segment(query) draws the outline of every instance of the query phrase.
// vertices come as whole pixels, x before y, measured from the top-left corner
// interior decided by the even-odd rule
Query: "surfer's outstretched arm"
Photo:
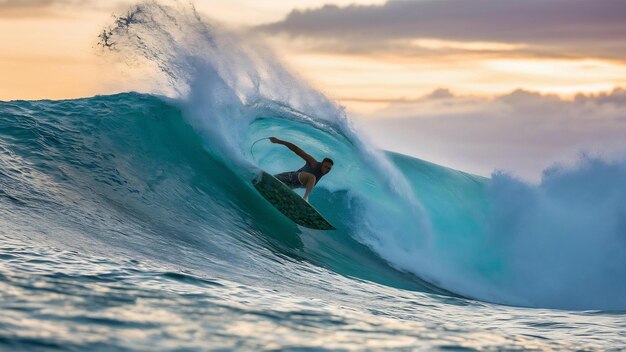
[[[274,137],[269,137],[270,141],[273,143],[285,145],[287,147],[295,153],[306,161],[309,165],[314,166],[317,164],[317,160],[310,155],[305,152],[300,148],[294,144],[286,141],[284,141]]]

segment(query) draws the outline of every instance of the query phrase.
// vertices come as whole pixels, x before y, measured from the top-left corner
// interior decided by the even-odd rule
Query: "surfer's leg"
[[[298,177],[303,186],[306,188],[304,196],[303,195],[304,200],[308,201],[308,197],[314,186],[316,181],[316,176],[310,173],[306,172],[299,172]]]
[[[273,176],[276,178],[287,186],[292,189],[300,187],[304,187],[303,186],[299,184],[301,183],[298,177],[297,172],[286,172],[278,174]]]

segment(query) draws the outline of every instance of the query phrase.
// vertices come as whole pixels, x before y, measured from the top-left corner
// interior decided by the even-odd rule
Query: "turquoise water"
[[[337,232],[321,232],[298,227],[269,206],[251,186],[247,174],[212,154],[210,141],[189,124],[176,104],[154,96],[131,93],[77,100],[0,103],[0,348],[26,350],[94,350],[267,349],[319,350],[384,349],[589,349],[624,348],[626,322],[620,300],[604,302],[608,309],[563,293],[563,301],[574,301],[581,305],[555,311],[548,300],[529,307],[531,299],[502,277],[513,272],[500,244],[490,242],[487,228],[496,200],[488,200],[496,182],[405,156],[387,153],[388,160],[405,176],[421,205],[420,211],[408,218],[393,206],[408,202],[384,186],[347,136],[283,111],[262,109],[246,130],[243,154],[271,171],[299,165],[300,161],[285,150],[262,141],[249,153],[251,142],[269,133],[294,140],[318,157],[330,152],[337,164],[311,196],[311,202],[337,226]],[[364,218],[371,213],[390,217],[382,222],[390,232],[372,235],[381,223]],[[474,279],[483,289],[460,285],[454,275]],[[433,251],[423,270],[414,269],[426,251]],[[382,199],[372,210],[365,203],[373,196]],[[420,227],[415,215],[425,216],[429,225]],[[481,253],[487,241],[494,253]],[[485,291],[505,294],[479,296]],[[408,241],[402,249],[395,242]]]
[[[166,6],[147,1],[131,7],[126,15],[116,19],[100,38],[102,55],[111,62],[130,63],[151,86],[153,94],[127,93],[74,100],[0,102],[0,349],[7,350],[370,350],[618,350],[626,348],[626,162],[583,157],[575,167],[547,169],[540,184],[528,184],[500,172],[484,178],[376,148],[354,128],[345,110],[290,72],[253,34],[228,31],[184,4]],[[299,227],[280,214],[257,193],[250,182],[261,169],[274,173],[299,168],[304,162],[287,149],[262,139],[272,135],[295,143],[317,158],[331,157],[336,163],[311,194],[310,201],[338,230],[322,232]],[[113,63],[101,68],[115,72]]]

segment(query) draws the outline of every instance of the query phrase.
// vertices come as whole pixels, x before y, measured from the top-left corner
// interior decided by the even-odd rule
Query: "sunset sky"
[[[626,2],[619,0],[416,0],[412,1],[304,0],[295,1],[195,0],[196,7],[203,14],[236,30],[260,33],[267,42],[292,69],[326,94],[346,106],[349,114],[382,147],[485,175],[496,169],[503,168],[530,179],[537,179],[543,169],[555,162],[573,160],[582,152],[616,157],[625,151],[626,121],[626,93],[619,87],[626,87]],[[84,97],[142,88],[125,82],[104,67],[96,46],[97,36],[111,21],[111,14],[123,12],[130,2],[56,0],[0,0],[0,100]]]

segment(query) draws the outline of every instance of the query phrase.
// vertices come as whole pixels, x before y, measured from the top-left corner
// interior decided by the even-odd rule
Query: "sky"
[[[539,180],[544,169],[556,163],[573,163],[583,153],[618,159],[626,150],[626,121],[624,91],[626,77],[626,2],[619,0],[405,0],[376,1],[334,0],[264,1],[242,0],[196,0],[195,5],[201,13],[233,29],[258,33],[295,72],[344,106],[359,129],[381,147],[486,176],[500,168],[527,180]],[[142,88],[122,83],[117,75],[106,67],[97,53],[97,34],[111,22],[112,14],[122,13],[131,1],[61,0],[0,0],[0,100],[75,98]]]

